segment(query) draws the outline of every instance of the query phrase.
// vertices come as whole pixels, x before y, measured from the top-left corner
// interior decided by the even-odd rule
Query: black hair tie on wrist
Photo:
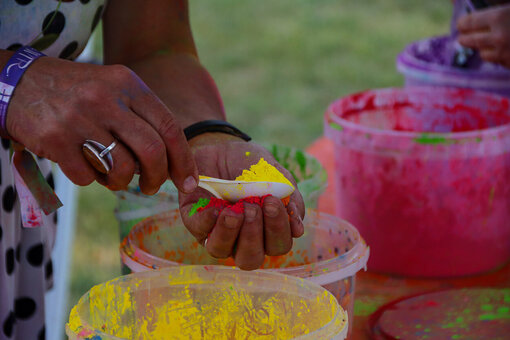
[[[250,141],[252,138],[235,127],[231,124],[225,121],[217,120],[205,120],[193,124],[184,129],[184,133],[187,140],[189,140],[201,134],[209,132],[217,132],[229,134],[237,137],[241,138],[246,141]]]

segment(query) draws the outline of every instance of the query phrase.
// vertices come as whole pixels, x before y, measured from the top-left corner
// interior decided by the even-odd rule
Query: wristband
[[[250,141],[251,137],[241,131],[228,122],[219,120],[206,120],[195,123],[184,129],[184,133],[187,140],[189,140],[201,134],[209,132],[219,132],[229,134],[241,138],[246,141]]]
[[[17,50],[11,58],[7,62],[7,63],[0,73],[0,135],[5,138],[9,137],[6,126],[7,116],[7,111],[9,103],[16,86],[24,73],[30,64],[41,56],[45,56],[46,55],[33,48],[28,46],[24,46]]]

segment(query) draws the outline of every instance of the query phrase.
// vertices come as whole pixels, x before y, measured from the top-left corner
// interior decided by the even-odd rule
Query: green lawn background
[[[448,32],[451,3],[446,0],[425,1],[421,0],[286,0],[266,1],[244,0],[203,0],[191,2],[192,25],[201,60],[214,77],[222,94],[229,120],[259,141],[267,141],[304,148],[321,135],[323,113],[328,104],[337,98],[358,91],[371,88],[401,86],[404,78],[395,71],[394,61],[397,54],[407,43],[420,38]],[[118,229],[113,212],[115,205],[115,196],[97,184],[79,190],[79,197],[76,236],[74,240],[69,308],[94,284],[119,276]]]

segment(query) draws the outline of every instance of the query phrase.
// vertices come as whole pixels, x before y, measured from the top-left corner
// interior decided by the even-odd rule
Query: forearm
[[[105,48],[105,64],[124,64],[136,72],[149,87],[168,107],[174,114],[183,128],[195,122],[206,119],[225,119],[221,98],[214,82],[207,71],[198,60],[189,20],[187,0],[153,0],[149,1],[129,0],[109,0],[104,17],[103,27]]]
[[[173,112],[183,128],[202,120],[212,119],[225,120],[225,115],[221,98],[218,90],[214,81],[208,72],[193,55],[186,53],[158,53],[127,65],[140,76],[143,80],[169,108]]]

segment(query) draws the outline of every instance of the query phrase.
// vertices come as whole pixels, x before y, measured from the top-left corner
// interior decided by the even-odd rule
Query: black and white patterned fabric
[[[43,217],[44,224],[40,228],[26,229],[21,227],[21,219],[14,181],[13,173],[9,159],[10,140],[2,139],[0,147],[0,339],[35,340],[45,339],[44,293],[52,286],[53,270],[50,254],[55,238],[58,213]],[[93,30],[100,20],[106,0],[0,0],[0,49],[15,50],[24,45],[30,45],[49,56],[70,59],[76,58],[84,48]],[[38,159],[39,166],[50,185],[54,185],[50,161]]]

